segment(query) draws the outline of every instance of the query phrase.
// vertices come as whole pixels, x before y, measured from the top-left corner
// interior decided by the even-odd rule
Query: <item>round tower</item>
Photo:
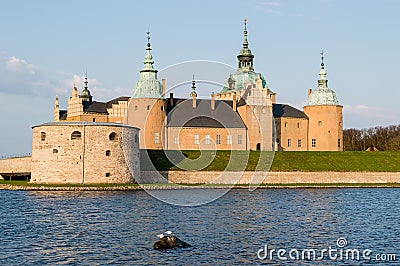
[[[151,53],[150,32],[147,32],[147,37],[148,41],[146,50],[146,54],[144,63],[144,67],[140,72],[140,77],[136,85],[132,96],[129,101],[128,109],[126,119],[126,123],[135,127],[140,128],[140,149],[162,149],[162,142],[164,138],[163,130],[163,126],[166,116],[166,106],[164,90],[157,78],[157,70],[153,68],[154,61]]]
[[[342,112],[343,106],[340,105],[337,99],[336,93],[328,87],[328,80],[326,79],[327,73],[325,70],[324,59],[324,55],[321,51],[321,68],[319,74],[318,87],[314,90],[309,90],[308,100],[307,104],[304,108],[304,113],[309,117],[308,144],[308,150],[313,151],[343,151],[343,130],[342,125],[343,119]]]

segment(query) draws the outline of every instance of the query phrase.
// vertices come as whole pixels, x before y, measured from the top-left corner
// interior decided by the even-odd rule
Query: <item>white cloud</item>
[[[6,63],[6,69],[10,71],[17,72],[27,72],[33,75],[35,74],[36,68],[33,64],[30,64],[25,61],[27,60],[16,58],[18,57],[13,56],[12,55]]]
[[[275,1],[262,1],[258,3],[258,5],[259,7],[264,9],[269,13],[274,14],[280,16],[284,15],[283,14],[279,9],[281,5],[279,2]]]
[[[259,3],[261,4],[259,5],[268,6],[276,7],[280,6],[280,3],[275,1],[264,1]]]
[[[345,124],[345,128],[350,127],[366,128],[370,127],[379,126],[383,126],[393,124],[399,124],[400,122],[399,120],[400,114],[399,110],[389,110],[385,108],[376,106],[370,106],[363,104],[358,104],[354,105],[344,105],[343,110],[343,117]]]

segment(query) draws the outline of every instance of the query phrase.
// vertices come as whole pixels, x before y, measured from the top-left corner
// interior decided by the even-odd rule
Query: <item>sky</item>
[[[400,37],[400,0],[311,0],[297,1],[293,0],[191,1],[117,1],[88,0],[84,1],[2,0],[0,4],[0,110],[2,117],[0,136],[0,156],[31,152],[32,126],[53,120],[53,108],[56,95],[60,97],[60,107],[66,109],[68,97],[74,84],[82,91],[84,73],[88,73],[89,89],[96,101],[107,101],[120,96],[131,96],[143,64],[147,39],[146,31],[150,31],[155,67],[160,74],[182,62],[198,60],[217,62],[222,65],[236,67],[238,54],[242,46],[243,36],[243,18],[247,19],[249,48],[255,56],[254,63],[255,71],[264,74],[270,89],[277,93],[277,102],[290,104],[300,109],[306,104],[308,88],[316,88],[320,63],[320,51],[325,50],[325,68],[328,74],[328,86],[336,92],[344,114],[344,128],[360,128],[400,124],[398,72]],[[176,69],[182,80],[191,81],[193,71],[186,66]],[[188,83],[184,89],[174,91],[178,96],[186,97],[191,89]],[[207,95],[207,91],[204,85],[199,87],[200,95]],[[228,77],[221,74],[221,83]],[[217,92],[218,88],[214,86],[211,90]]]

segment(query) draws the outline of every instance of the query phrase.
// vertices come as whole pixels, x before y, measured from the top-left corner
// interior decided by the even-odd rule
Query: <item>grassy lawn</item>
[[[245,169],[249,171],[254,171],[261,155],[264,158],[258,167],[259,170],[268,170],[272,160],[271,171],[311,171],[309,172],[322,171],[357,172],[361,171],[380,172],[400,172],[400,152],[306,152],[275,152],[275,154],[270,152],[250,151],[237,151],[233,152],[229,151],[192,151],[182,151],[184,157],[172,156],[172,162],[167,157],[162,150],[147,150],[151,160],[157,170],[180,170],[185,169],[192,170],[215,171],[221,171],[225,170],[238,171]],[[180,152],[172,151],[178,154]]]

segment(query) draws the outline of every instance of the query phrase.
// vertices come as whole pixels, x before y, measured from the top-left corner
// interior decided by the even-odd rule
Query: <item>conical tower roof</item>
[[[320,77],[318,81],[318,85],[317,89],[313,90],[310,94],[308,98],[308,102],[307,104],[308,106],[319,105],[339,105],[339,103],[337,99],[336,93],[328,87],[328,80],[326,79],[327,73],[325,70],[324,58],[324,54],[322,50],[321,55],[321,68],[319,74]]]
[[[135,87],[132,98],[164,98],[162,91],[161,83],[157,80],[157,70],[153,66],[154,63],[152,53],[151,55],[150,32],[147,32],[147,37],[148,41],[146,50],[146,54],[143,68],[140,72],[140,77]]]

